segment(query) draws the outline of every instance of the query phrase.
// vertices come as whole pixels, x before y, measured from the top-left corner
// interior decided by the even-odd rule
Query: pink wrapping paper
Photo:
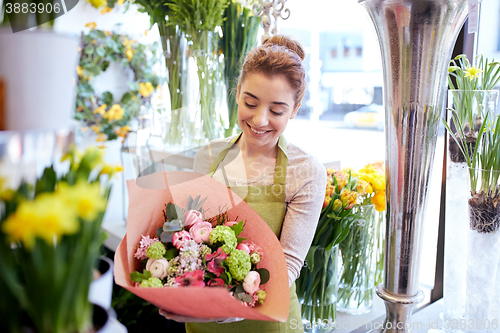
[[[115,255],[115,280],[117,284],[160,308],[176,314],[201,318],[232,317],[271,321],[286,321],[289,309],[289,293],[287,268],[283,251],[278,239],[259,215],[247,204],[225,186],[217,181],[205,175],[192,172],[172,171],[174,172],[159,172],[128,181],[129,204],[126,235],[117,248]],[[246,220],[246,226],[240,236],[252,241],[263,249],[264,257],[258,266],[268,269],[270,273],[270,279],[263,287],[267,294],[265,303],[254,308],[245,306],[230,295],[227,289],[215,287],[143,288],[135,287],[130,279],[130,273],[140,269],[140,261],[133,256],[142,234],[155,237],[157,228],[163,225],[164,221],[162,212],[166,203],[172,202],[184,209],[189,196],[195,198],[199,195],[207,199],[203,205],[205,219],[219,214],[219,209],[225,206],[228,211],[229,220]]]

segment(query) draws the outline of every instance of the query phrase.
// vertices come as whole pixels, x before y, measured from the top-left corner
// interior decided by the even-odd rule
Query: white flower
[[[163,258],[157,260],[153,259],[149,259],[147,262],[146,266],[146,270],[150,271],[152,276],[153,277],[157,278],[162,279],[166,277],[168,273],[169,263],[170,262]]]
[[[260,276],[260,274],[256,271],[250,271],[246,276],[244,279],[243,284],[242,284],[245,291],[250,295],[252,295],[259,290],[259,286],[261,281]]]

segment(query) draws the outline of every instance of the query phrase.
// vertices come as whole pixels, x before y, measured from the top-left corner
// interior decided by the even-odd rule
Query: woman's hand
[[[179,322],[212,322],[216,321],[220,322],[224,321],[228,319],[227,317],[211,318],[201,318],[185,316],[179,315],[160,309],[159,314],[163,316],[167,319],[173,320]]]

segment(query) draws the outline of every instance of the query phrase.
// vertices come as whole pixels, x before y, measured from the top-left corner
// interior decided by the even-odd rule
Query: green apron
[[[278,144],[279,148],[277,157],[274,181],[273,185],[257,186],[231,186],[230,189],[241,197],[245,195],[244,201],[248,204],[258,213],[274,232],[279,239],[286,210],[285,195],[285,189],[286,171],[288,162],[287,155],[287,143],[284,137],[280,136]],[[246,320],[230,323],[218,323],[214,322],[206,323],[186,323],[186,333],[261,333],[282,333],[287,332],[294,333],[303,332],[303,330],[297,329],[292,329],[290,321],[295,318],[295,323],[301,323],[301,314],[300,307],[295,290],[295,282],[290,288],[290,307],[287,322],[258,321],[254,320]],[[212,176],[215,171],[226,155],[229,150],[236,142],[240,138],[241,134],[231,141],[228,145],[217,157],[210,169],[209,175]],[[223,169],[221,169],[225,178],[227,178]]]

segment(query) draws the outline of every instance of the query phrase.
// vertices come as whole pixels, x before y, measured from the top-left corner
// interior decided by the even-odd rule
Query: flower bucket
[[[311,270],[307,265],[302,267],[300,275],[296,282],[298,300],[301,305],[302,321],[305,331],[317,333],[322,332],[330,332],[333,328],[335,324],[337,307],[338,277],[339,258],[338,245],[328,250],[321,247],[316,248],[314,255],[314,265]]]

